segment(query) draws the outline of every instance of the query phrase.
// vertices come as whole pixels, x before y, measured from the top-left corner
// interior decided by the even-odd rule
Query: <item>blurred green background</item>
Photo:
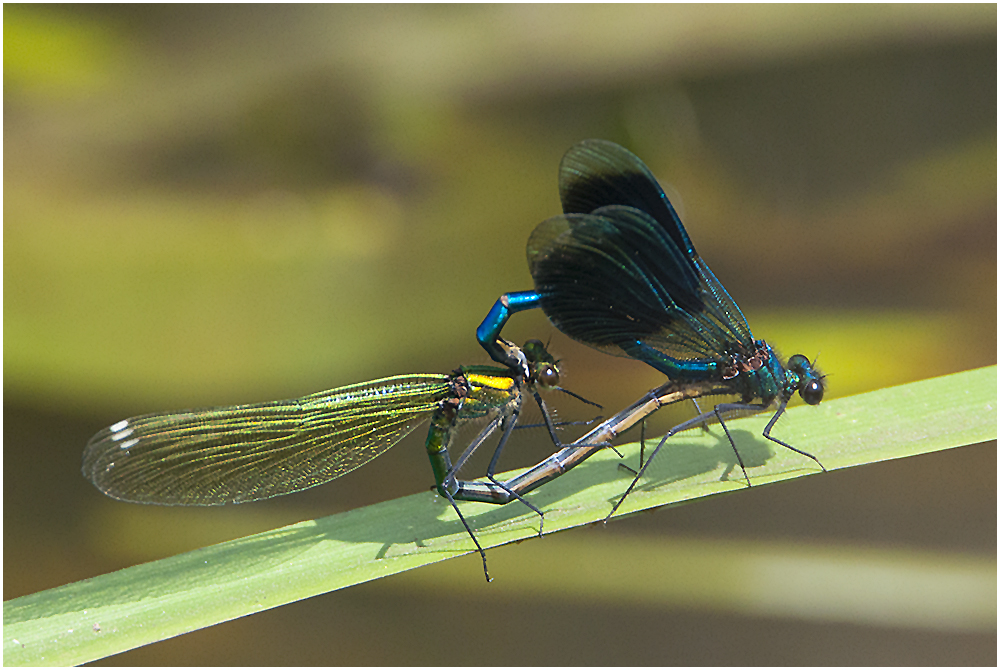
[[[500,293],[531,288],[523,247],[535,224],[560,212],[556,181],[558,162],[569,145],[591,136],[617,141],[641,156],[669,191],[699,251],[742,308],[755,332],[787,354],[819,355],[831,398],[996,363],[996,5],[788,6],[4,6],[4,600],[250,533],[428,489],[432,481],[419,434],[336,483],[283,499],[229,508],[191,509],[129,505],[104,498],[78,472],[88,436],[118,419],[145,412],[283,398],[392,374],[448,371],[460,364],[486,363],[473,332]],[[800,608],[731,607],[713,597],[638,597],[633,579],[698,582],[657,547],[770,555],[888,556],[892,566],[992,566],[995,592],[996,442],[746,491],[488,552],[495,583],[482,584],[477,557],[469,556],[255,615],[107,659],[107,663],[176,665],[432,664],[996,664],[996,617],[968,621],[929,601],[918,604],[924,618],[881,616],[877,604],[837,612],[825,605],[823,563],[788,591]],[[616,411],[662,380],[652,368],[595,352],[560,335],[539,312],[515,316],[504,334],[515,341],[540,336],[563,361],[565,386]],[[546,453],[545,436],[519,437],[504,466],[528,465]],[[586,418],[589,412],[570,399],[553,399],[565,418]],[[655,422],[661,432],[679,415],[662,412]],[[719,573],[717,589],[741,577]],[[541,567],[561,574],[549,587]]]

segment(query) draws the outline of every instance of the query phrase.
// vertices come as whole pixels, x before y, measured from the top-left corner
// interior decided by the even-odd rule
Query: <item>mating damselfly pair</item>
[[[713,396],[738,396],[740,401],[720,403],[671,429],[660,440],[606,518],[611,518],[672,434],[710,422],[721,424],[749,485],[750,479],[724,419],[777,407],[762,435],[820,464],[816,458],[769,434],[796,391],[811,406],[823,400],[823,377],[804,355],[793,355],[784,365],[765,340],[755,340],[740,309],[697,253],[677,215],[651,171],[631,152],[606,140],[586,140],[569,149],[560,166],[559,185],[563,214],[540,223],[529,239],[527,253],[535,290],[503,294],[477,330],[478,341],[501,367],[465,366],[449,374],[405,375],[342,387],[292,400],[134,417],[102,430],[91,439],[84,453],[83,474],[108,496],[127,501],[174,505],[214,505],[259,500],[311,488],[347,473],[382,453],[425,422],[431,422],[426,442],[437,492],[450,501],[486,565],[485,554],[456,500],[503,504],[517,500],[539,515],[539,534],[543,533],[544,515],[525,495],[573,468],[663,405]],[[641,360],[667,375],[668,381],[567,445],[561,442],[539,389],[559,387],[558,364],[537,339],[520,348],[501,338],[501,329],[513,313],[539,306],[558,329],[574,339],[607,352]],[[528,394],[537,402],[556,450],[551,456],[506,482],[496,478],[496,468]],[[501,433],[483,481],[460,480],[459,471],[478,447],[497,431]],[[452,463],[459,425],[475,419],[486,424]]]

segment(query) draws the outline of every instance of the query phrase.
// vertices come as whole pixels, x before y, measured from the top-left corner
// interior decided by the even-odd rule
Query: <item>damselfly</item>
[[[499,457],[514,428],[526,394],[534,396],[556,448],[563,448],[538,388],[559,388],[558,365],[539,340],[528,341],[523,350],[509,344],[505,354],[518,362],[513,368],[477,366],[461,367],[450,374],[403,375],[342,387],[290,400],[145,415],[120,421],[92,436],[83,455],[83,475],[108,496],[124,501],[170,505],[217,505],[255,501],[304,490],[342,476],[378,456],[429,419],[431,425],[425,442],[438,492],[449,500],[479,551],[486,572],[485,553],[455,501],[460,500],[503,504],[517,499],[542,517],[542,511],[521,496],[533,487],[499,482],[494,476]],[[484,482],[459,480],[456,473],[483,442],[498,429],[502,431]],[[461,424],[478,419],[488,421],[453,466],[449,452]]]
[[[817,458],[772,436],[770,432],[796,391],[809,405],[819,404],[824,394],[823,377],[804,355],[793,355],[784,365],[765,340],[755,340],[740,309],[695,250],[677,214],[649,169],[632,153],[612,142],[588,139],[570,148],[560,165],[559,186],[564,214],[542,222],[529,238],[527,253],[535,290],[503,294],[477,330],[477,338],[495,360],[510,366],[517,363],[506,355],[500,331],[512,313],[540,306],[556,327],[574,339],[613,354],[631,357],[646,362],[698,397],[723,394],[740,396],[740,402],[716,404],[713,409],[673,428],[661,440],[610,514],[628,496],[669,435],[718,419],[737,455],[748,486],[751,482],[723,418],[778,406],[763,432],[765,438],[810,458],[825,470]]]

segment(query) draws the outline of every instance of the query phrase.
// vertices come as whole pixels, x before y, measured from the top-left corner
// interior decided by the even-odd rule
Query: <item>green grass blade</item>
[[[8,665],[58,665],[82,663],[283,604],[471,552],[474,548],[448,504],[430,491],[228,542],[4,602],[4,662]],[[814,454],[830,469],[839,469],[997,439],[997,379],[995,366],[790,410],[772,434]],[[622,509],[625,513],[746,488],[731,449],[717,426],[707,433],[696,429],[676,436],[657,458]],[[594,456],[567,475],[530,494],[533,502],[544,509],[546,533],[601,520],[630,481],[611,450]],[[728,422],[755,485],[820,473],[809,460],[781,448],[774,449],[760,437],[767,415]],[[465,502],[461,506],[485,548],[536,536],[539,518],[517,503],[501,507]],[[635,465],[636,444],[623,448],[629,463]]]

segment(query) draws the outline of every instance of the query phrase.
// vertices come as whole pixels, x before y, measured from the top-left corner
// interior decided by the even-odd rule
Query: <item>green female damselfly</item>
[[[342,476],[378,456],[429,419],[430,427],[425,444],[439,493],[448,499],[480,552],[486,572],[485,553],[457,505],[457,500],[503,504],[517,499],[544,518],[540,509],[521,496],[534,488],[515,480],[511,486],[497,480],[494,473],[501,453],[515,426],[526,394],[534,396],[556,448],[563,448],[538,388],[559,388],[558,365],[539,340],[530,340],[523,350],[510,345],[510,355],[521,362],[515,369],[480,366],[461,367],[450,374],[402,375],[333,389],[290,400],[145,415],[120,421],[92,436],[83,454],[83,475],[108,496],[124,501],[169,505],[222,505],[261,500],[310,488]],[[502,431],[484,482],[458,480],[457,473],[479,446],[498,429]],[[453,465],[449,451],[462,424],[479,418],[488,422]]]

